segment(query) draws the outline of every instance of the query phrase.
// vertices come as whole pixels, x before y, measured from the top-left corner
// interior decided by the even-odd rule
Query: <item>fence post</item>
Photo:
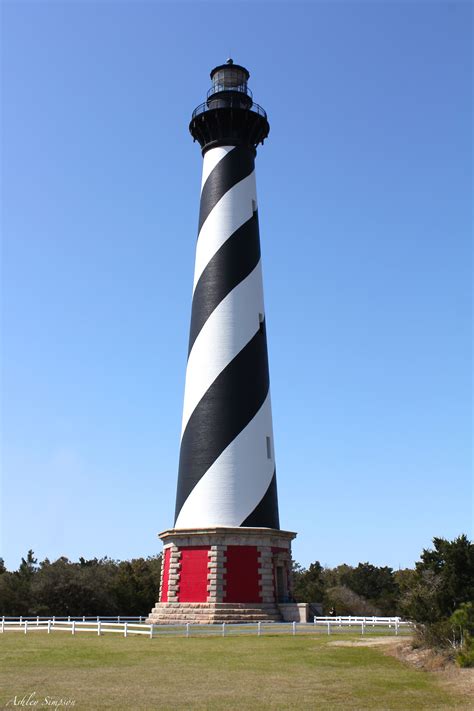
[[[97,633],[99,637],[101,634],[101,624],[100,620],[98,620],[97,625]]]
[[[1,633],[4,633],[5,618],[3,615],[2,619],[1,628]]]
[[[261,636],[261,621],[258,621],[257,626],[257,635],[260,636]]]
[[[398,635],[398,621],[396,618],[395,623],[395,635]]]
[[[85,622],[85,616],[83,616],[83,620],[81,621]]]
[[[297,622],[293,621],[292,626],[292,634],[295,635],[296,633],[296,623]]]
[[[100,621],[100,619],[98,615],[97,617],[97,623],[101,622]]]
[[[361,633],[363,636],[365,629],[364,620],[362,620],[361,623]]]
[[[73,620],[72,623],[72,635],[75,635],[75,620]]]
[[[124,625],[124,637],[127,637],[127,622],[125,622]]]
[[[327,632],[329,636],[331,632],[330,631],[330,620],[327,620]]]
[[[55,616],[53,616],[53,625],[55,622]]]
[[[117,622],[120,623],[120,616],[117,616]]]
[[[23,618],[24,617],[20,616],[20,626],[23,622]]]
[[[39,624],[39,616],[37,616],[36,621],[36,625],[38,628]]]
[[[48,634],[50,634],[51,628],[51,621],[49,618],[47,625]]]
[[[24,633],[27,634],[28,624],[28,620],[25,620],[24,625]]]
[[[190,631],[189,627],[189,623],[186,623],[186,637],[189,638]]]
[[[225,632],[226,624],[224,621],[222,624],[222,636],[225,637]]]
[[[154,624],[152,623],[150,626],[150,639],[154,638],[153,637],[154,628]]]
[[[142,616],[140,616],[139,619],[139,623],[142,623]]]
[[[67,621],[70,622],[71,622],[71,618],[69,615]]]

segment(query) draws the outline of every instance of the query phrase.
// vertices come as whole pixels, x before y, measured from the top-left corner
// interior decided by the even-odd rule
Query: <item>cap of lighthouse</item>
[[[250,72],[230,59],[211,70],[212,85],[205,101],[193,111],[189,131],[202,148],[203,166],[188,357],[184,401],[176,507],[175,530],[213,527],[262,527],[279,529],[279,523],[266,336],[254,161],[257,145],[262,144],[270,131],[266,113],[255,101],[247,84]]]

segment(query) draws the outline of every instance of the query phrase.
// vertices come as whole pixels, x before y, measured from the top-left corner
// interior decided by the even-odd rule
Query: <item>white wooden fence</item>
[[[142,623],[120,622],[109,622],[94,618],[91,620],[74,619],[70,620],[61,620],[57,618],[42,619],[40,618],[22,618],[12,619],[2,618],[0,622],[0,633],[4,633],[10,631],[20,631],[26,633],[36,631],[47,631],[48,634],[54,631],[62,631],[69,632],[74,635],[79,632],[91,632],[95,633],[99,636],[107,632],[116,633],[120,633],[125,637],[132,634],[146,635],[152,638],[154,625],[149,625]]]
[[[318,616],[314,617],[314,621],[350,621],[359,623],[363,621],[368,624],[375,623],[393,624],[396,622],[402,622],[401,618],[397,616],[339,616],[331,615],[329,616]]]
[[[129,622],[136,621],[141,623],[146,620],[146,616],[136,616],[120,615],[118,616],[41,616],[3,616],[4,621],[18,621],[23,622],[24,620],[33,621],[51,620],[53,621],[57,620],[68,621],[76,620],[77,621],[107,621],[111,622],[115,621],[119,623],[122,622]]]
[[[111,622],[99,619],[84,620],[80,619],[61,620],[57,618],[42,619],[37,617],[28,619],[24,618],[1,618],[0,623],[0,633],[14,631],[26,634],[36,631],[51,632],[67,632],[73,635],[82,632],[90,632],[100,636],[107,633],[116,633],[126,637],[133,635],[142,635],[151,638],[161,636],[221,636],[277,634],[288,634],[292,635],[347,632],[365,634],[371,626],[371,632],[384,632],[396,634],[411,632],[411,623],[395,618],[315,618],[313,623],[291,623],[266,622],[235,624],[226,623],[203,625],[198,624],[162,625],[127,622]]]
[[[412,629],[412,623],[403,620],[399,617],[363,616],[315,616],[313,624],[327,629],[327,633],[331,635],[331,630],[340,631],[338,629],[360,627],[361,634],[365,634],[367,628],[372,628],[383,627],[393,631],[398,636],[400,629]]]

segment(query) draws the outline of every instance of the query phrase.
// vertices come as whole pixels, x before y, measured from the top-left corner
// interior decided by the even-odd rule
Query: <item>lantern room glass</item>
[[[212,87],[211,92],[215,93],[223,91],[233,91],[247,94],[248,92],[247,83],[248,73],[244,70],[232,65],[224,66],[216,70],[212,78]]]

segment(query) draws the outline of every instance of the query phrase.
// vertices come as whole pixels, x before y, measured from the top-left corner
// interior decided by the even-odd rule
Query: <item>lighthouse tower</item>
[[[269,127],[266,112],[254,102],[248,85],[249,71],[230,60],[211,71],[212,84],[205,101],[193,111],[189,132],[202,148],[203,164],[190,331],[182,423],[179,468],[174,528],[160,534],[164,547],[160,597],[148,620],[155,622],[193,621],[198,622],[278,620],[291,597],[291,541],[296,534],[280,530],[272,421],[255,174],[256,147],[268,137]]]

